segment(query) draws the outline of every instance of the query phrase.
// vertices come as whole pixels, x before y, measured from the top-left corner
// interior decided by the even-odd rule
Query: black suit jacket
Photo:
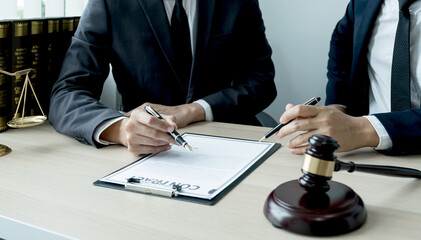
[[[327,97],[326,104],[341,104],[347,106],[347,113],[354,116],[360,116],[368,114],[369,110],[369,82],[367,56],[368,43],[371,37],[373,27],[380,10],[383,0],[351,0],[348,6],[344,17],[339,21],[333,33],[331,40],[328,65],[328,72]],[[398,112],[375,114],[386,129],[394,145],[384,153],[392,155],[411,154],[421,153],[421,109]]]
[[[265,28],[257,0],[197,0],[198,25],[196,49],[189,87],[184,89],[174,70],[174,57],[171,44],[169,24],[162,0],[90,0],[64,60],[60,76],[52,91],[51,106],[49,117],[56,130],[79,139],[86,139],[90,144],[95,144],[92,138],[93,130],[105,120],[121,116],[118,111],[105,107],[99,102],[102,86],[108,74],[110,63],[117,87],[122,96],[123,110],[128,111],[146,102],[173,105],[189,103],[199,99],[207,101],[211,106],[215,121],[231,122],[247,124],[258,124],[254,115],[267,107],[277,95],[274,83],[274,67],[271,58],[272,51],[265,37]]]

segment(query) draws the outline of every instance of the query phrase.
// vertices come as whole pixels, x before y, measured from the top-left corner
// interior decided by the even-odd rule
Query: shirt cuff
[[[125,117],[117,117],[119,118],[115,118],[104,121],[98,125],[94,131],[94,140],[98,143],[103,145],[107,145],[116,144],[116,143],[105,141],[100,139],[100,135],[101,135],[103,131],[116,122],[122,119],[127,118]]]
[[[205,100],[201,99],[198,100],[193,102],[196,103],[197,103],[201,105],[205,112],[205,115],[206,121],[213,121],[214,117],[213,119],[213,113],[211,107]]]
[[[379,143],[377,147],[374,149],[379,150],[386,150],[392,147],[392,145],[393,145],[390,137],[385,128],[382,124],[378,119],[377,117],[370,115],[368,116],[364,116],[365,118],[369,120],[372,125],[377,133],[379,137]]]

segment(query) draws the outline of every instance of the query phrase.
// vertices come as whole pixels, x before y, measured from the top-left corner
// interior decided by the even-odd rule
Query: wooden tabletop
[[[97,149],[92,146],[82,144],[71,138],[57,133],[48,122],[39,126],[23,129],[12,129],[0,134],[0,143],[8,146],[12,149],[11,153],[0,158],[0,217],[13,221],[59,235],[77,239],[219,239],[313,239],[273,227],[263,214],[263,207],[268,194],[280,184],[300,177],[303,156],[292,155],[286,146],[288,139],[279,140],[274,137],[267,139],[284,145],[232,190],[215,205],[211,206],[94,186],[93,182],[106,175],[131,163],[139,158],[129,153],[125,147],[113,146]],[[356,231],[330,239],[419,239],[419,232],[421,221],[421,181],[409,178],[388,177],[364,173],[335,172],[332,179],[349,186],[363,199],[368,215],[366,223]],[[211,122],[202,122],[180,129],[180,133],[187,132],[258,140],[270,129],[259,127]],[[421,169],[421,156],[388,157],[370,149],[362,149],[348,153],[336,154],[340,160],[360,163],[390,165]],[[13,230],[4,229],[0,228],[0,239],[2,233]]]

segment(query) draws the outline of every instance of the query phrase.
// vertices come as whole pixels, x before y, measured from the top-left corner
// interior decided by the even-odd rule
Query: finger
[[[144,126],[139,128],[139,130],[135,132],[137,134],[136,138],[138,138],[137,142],[138,141],[150,142],[150,145],[157,145],[161,143],[161,142],[165,142],[166,144],[170,143],[177,144],[173,138],[169,135],[167,131],[164,131],[149,127],[150,126]],[[144,136],[145,137],[147,138],[145,140]]]
[[[127,134],[127,144],[130,145],[135,145],[156,146],[160,146],[167,145],[171,143],[175,143],[175,142],[172,137],[165,133],[162,137],[160,136],[153,136],[151,137],[146,134],[140,134],[136,132],[131,133]],[[152,134],[147,134],[150,135],[154,135]],[[155,131],[157,130],[153,130],[151,131]]]
[[[302,133],[293,138],[289,140],[288,145],[289,148],[296,148],[300,147],[304,145],[308,145],[308,139],[316,133],[314,130],[311,130],[304,133]]]
[[[301,119],[296,119],[290,122],[281,128],[276,134],[277,138],[282,138],[296,132],[303,131],[308,131],[312,130],[317,129],[316,122],[315,124],[314,119],[310,118],[299,118]]]
[[[289,109],[283,113],[280,119],[281,123],[286,123],[292,120],[292,119],[301,118],[306,118],[313,117],[317,116],[320,111],[318,107],[318,106],[301,105],[297,105]]]
[[[146,145],[139,145],[133,144],[135,145],[129,145],[128,148],[129,151],[136,155],[147,154],[161,152],[167,151],[167,150],[171,149],[171,145],[167,144],[167,145],[154,146]]]
[[[171,132],[177,129],[177,124],[176,126],[175,122],[171,121],[171,118],[166,120],[163,120],[153,116],[148,113],[143,109],[140,109],[133,113],[132,112],[132,116],[138,121],[144,125],[145,125],[151,128],[165,132]]]
[[[167,144],[171,143],[176,144],[175,140],[169,135],[167,131],[154,128],[139,122],[135,119],[130,118],[129,123],[125,126],[126,134],[126,141],[135,144],[145,144],[146,142],[150,142],[150,145],[160,145]],[[154,119],[154,120],[162,121],[158,119]]]
[[[292,154],[300,155],[303,155],[304,154],[306,150],[309,146],[303,146],[301,147],[295,148],[291,148],[290,151]]]
[[[161,115],[164,119],[166,121],[173,125],[174,129],[175,128],[174,130],[177,130],[178,129],[177,122],[176,124],[177,120],[176,117],[171,115]]]
[[[290,103],[288,103],[285,107],[285,111],[287,111],[293,107],[294,107],[294,105]],[[282,115],[279,121],[280,122],[284,121],[282,119]]]
[[[292,108],[293,106],[294,108],[294,105],[290,103],[288,103],[285,107],[285,109],[286,111]]]

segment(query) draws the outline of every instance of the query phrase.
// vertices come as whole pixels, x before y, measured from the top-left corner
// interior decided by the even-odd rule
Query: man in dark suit
[[[421,153],[421,112],[420,108],[421,96],[421,1],[417,0],[409,3],[410,28],[410,71],[407,71],[410,76],[410,106],[407,110],[391,111],[391,94],[392,88],[391,77],[395,37],[399,20],[400,6],[398,0],[351,0],[347,8],[345,16],[339,21],[332,35],[330,49],[328,67],[328,77],[326,106],[294,106],[290,104],[286,106],[287,111],[281,116],[281,122],[287,122],[294,118],[298,119],[282,129],[276,135],[281,138],[294,132],[301,131],[305,132],[290,140],[289,145],[293,153],[301,154],[307,148],[306,143],[310,136],[317,133],[328,135],[336,138],[341,146],[339,151],[348,151],[363,147],[373,147],[389,155],[416,154]]]
[[[177,128],[199,121],[209,120],[257,125],[256,114],[268,106],[276,96],[276,89],[274,83],[274,67],[271,58],[272,51],[265,37],[265,28],[257,0],[208,0],[204,1],[192,0],[127,0],[123,1],[103,0],[90,0],[63,63],[61,74],[52,91],[51,107],[49,119],[56,130],[79,140],[99,147],[111,143],[124,144],[132,153],[139,154],[164,151],[170,148],[170,144],[176,142],[166,133]],[[110,63],[118,91],[122,94],[123,113],[106,107],[99,102],[102,86],[109,72]],[[173,25],[174,16],[183,19],[189,24],[190,37],[188,45],[192,49],[177,54],[178,47],[174,46],[174,36],[169,35]],[[142,106],[147,102],[165,117],[167,121],[161,121],[147,114]],[[188,72],[181,73],[178,69],[184,64],[179,58],[189,54],[192,62]],[[183,8],[185,13],[174,13],[177,5]]]

